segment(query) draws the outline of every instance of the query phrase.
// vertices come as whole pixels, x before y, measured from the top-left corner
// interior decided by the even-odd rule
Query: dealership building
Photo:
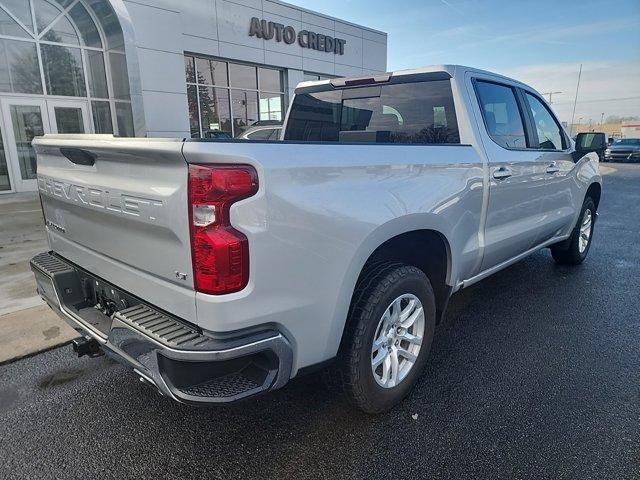
[[[236,137],[252,126],[275,124],[282,121],[295,87],[300,81],[386,72],[387,35],[379,31],[273,0],[0,0],[0,193],[36,190],[36,163],[31,143],[32,137],[48,133],[111,133],[124,136],[189,137]]]

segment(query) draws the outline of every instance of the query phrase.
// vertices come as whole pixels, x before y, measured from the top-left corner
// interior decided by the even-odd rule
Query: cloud
[[[541,44],[579,46],[582,40],[596,34],[613,30],[617,31],[632,30],[640,28],[640,21],[636,18],[627,18],[625,19],[603,20],[567,26],[563,24],[549,25],[543,27],[536,25],[515,31],[501,34],[480,24],[469,24],[434,32],[431,37],[443,36],[450,37],[452,43],[440,51],[450,52],[456,50],[474,49],[479,47],[479,40],[483,41],[481,47],[485,48],[489,45],[522,45]],[[458,42],[453,41],[457,38]]]
[[[582,116],[584,122],[598,123],[603,112],[606,119],[608,115],[631,116],[640,114],[640,58],[624,61],[592,62],[583,63],[582,73],[575,116],[575,122]],[[533,87],[540,93],[560,91],[562,94],[554,94],[552,107],[561,120],[570,122],[572,113],[578,75],[579,63],[556,63],[555,64],[527,65],[499,70],[500,73],[521,81]]]
[[[455,6],[447,0],[440,0],[440,2],[456,13],[460,15],[465,15],[465,12],[456,6]]]

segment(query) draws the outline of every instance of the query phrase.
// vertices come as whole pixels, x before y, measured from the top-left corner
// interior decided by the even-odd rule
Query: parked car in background
[[[240,134],[237,138],[241,139],[258,140],[279,140],[282,130],[282,126],[257,126],[249,128]]]
[[[625,139],[621,139],[616,141],[607,148],[604,152],[604,162],[635,162],[640,161],[640,138],[627,138]]]
[[[324,367],[354,405],[370,414],[390,409],[409,393],[427,363],[436,325],[442,319],[451,295],[543,248],[549,248],[556,263],[580,265],[589,253],[601,192],[597,138],[573,144],[542,96],[524,83],[488,72],[461,66],[438,66],[365,77],[303,82],[295,90],[281,141],[248,142],[118,138],[87,135],[47,135],[34,141],[38,162],[38,183],[50,250],[31,259],[39,293],[58,314],[82,334],[73,344],[79,355],[107,353],[172,400],[194,404],[230,402],[282,387],[292,378]]]
[[[214,139],[231,139],[232,137],[229,133],[219,130],[204,130],[203,133],[203,138]]]

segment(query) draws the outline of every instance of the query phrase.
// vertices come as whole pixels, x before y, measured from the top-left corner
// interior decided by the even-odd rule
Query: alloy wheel
[[[584,253],[588,246],[592,231],[592,214],[590,209],[586,209],[584,213],[580,227],[578,243],[579,253]]]
[[[425,328],[425,316],[422,304],[414,294],[403,294],[391,302],[379,321],[375,331],[371,354],[371,366],[374,378],[379,385],[385,388],[393,388],[403,381],[416,363],[422,344]]]

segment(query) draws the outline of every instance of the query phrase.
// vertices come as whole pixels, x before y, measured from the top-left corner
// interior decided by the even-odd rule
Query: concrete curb
[[[54,348],[67,344],[73,339],[79,336],[77,332],[61,319],[46,305],[41,305],[36,307],[28,308],[0,316],[0,365],[8,363]]]

